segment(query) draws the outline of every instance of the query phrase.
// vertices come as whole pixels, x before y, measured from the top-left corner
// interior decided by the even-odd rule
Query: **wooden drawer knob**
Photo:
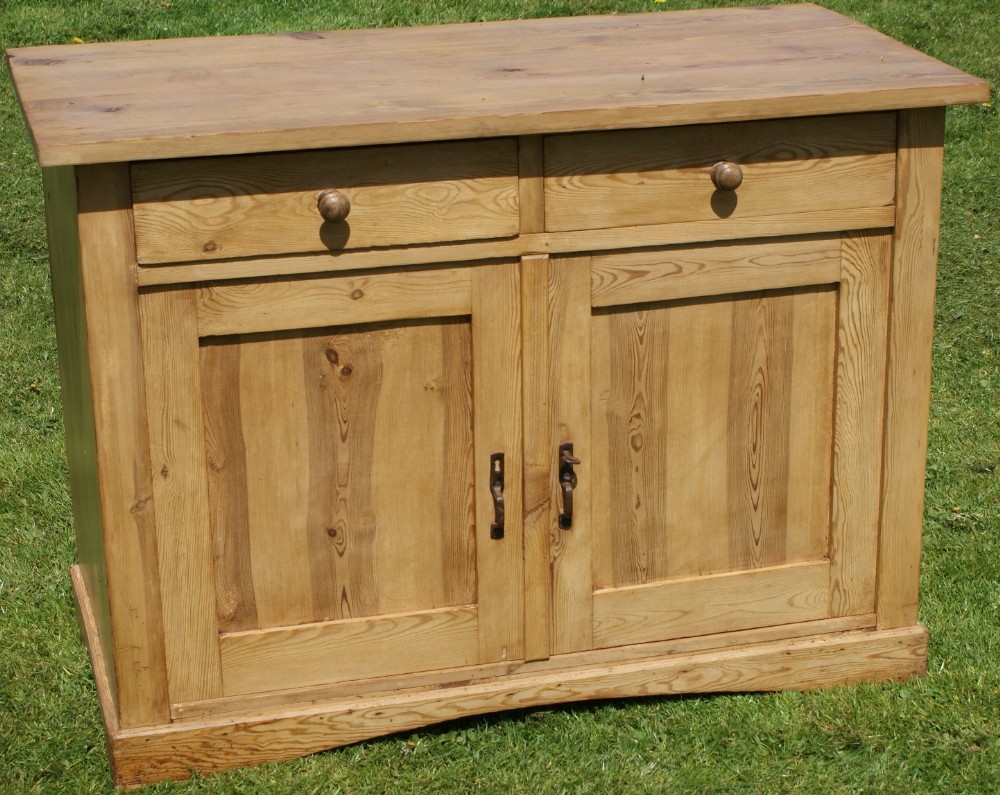
[[[741,168],[738,164],[728,161],[722,161],[717,163],[712,167],[711,174],[711,178],[716,188],[725,191],[733,191],[741,185],[743,178],[743,173]]]
[[[342,221],[347,217],[350,212],[351,206],[350,199],[344,194],[336,190],[324,190],[319,195],[317,202],[317,206],[320,213],[324,220],[332,223]]]

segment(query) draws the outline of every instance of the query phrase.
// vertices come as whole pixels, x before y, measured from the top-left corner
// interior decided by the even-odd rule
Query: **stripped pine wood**
[[[656,499],[663,511],[658,517],[650,503],[655,502],[649,490],[657,490],[656,482],[647,484],[643,494],[636,493],[636,500],[645,502],[644,533],[663,532],[663,554],[651,564],[655,575],[651,580],[717,573],[730,570],[729,546],[719,532],[728,524],[727,501],[720,488],[728,481],[726,450],[729,434],[727,404],[732,353],[734,313],[729,302],[676,302],[664,314],[665,323],[665,391],[651,398],[660,404],[661,417],[654,424],[663,427],[665,448],[646,450],[647,457],[661,461],[666,471]],[[648,441],[660,440],[654,431]]]
[[[750,644],[766,643],[831,633],[873,629],[875,614],[802,622],[646,643],[611,647],[557,656],[546,659],[460,667],[370,679],[358,679],[337,684],[243,694],[239,696],[172,705],[172,717],[176,720],[196,720],[226,716],[258,715],[268,708],[313,705],[320,701],[369,695],[375,692],[413,692],[443,686],[480,682],[497,678],[521,679],[552,671],[646,659],[671,654],[687,654]]]
[[[524,557],[524,658],[528,661],[550,657],[552,632],[552,603],[551,536],[554,532],[551,510],[550,481],[553,453],[550,437],[552,396],[549,366],[549,301],[550,261],[548,255],[529,255],[521,259],[521,314],[523,399]]]
[[[142,267],[138,272],[139,285],[148,286],[205,281],[327,272],[333,269],[348,271],[372,268],[467,261],[496,257],[516,257],[538,253],[552,254],[643,246],[659,246],[774,236],[836,232],[851,229],[889,228],[894,224],[895,207],[887,206],[823,212],[785,213],[749,219],[734,218],[559,233],[539,233],[485,243],[459,243],[449,245],[380,249],[326,255],[255,259]]]
[[[169,289],[145,293],[139,307],[143,355],[153,500],[159,508],[156,514],[156,538],[161,589],[172,597],[163,601],[163,632],[171,702],[205,699],[223,695],[219,658],[209,498],[207,480],[195,298],[192,290]]]
[[[828,614],[830,564],[826,560],[742,572],[694,577],[666,582],[598,591],[594,595],[594,644],[598,647],[648,642],[673,637],[684,637],[826,618]]]
[[[667,429],[665,414],[667,395],[666,373],[670,364],[667,358],[668,314],[662,310],[644,311],[644,307],[632,311],[598,314],[593,317],[590,336],[595,355],[593,369],[594,396],[602,410],[593,418],[594,459],[602,465],[595,473],[594,487],[601,496],[595,502],[595,586],[641,583],[664,576],[661,564],[670,555],[669,542],[661,522],[668,515],[662,488],[668,482]]]
[[[479,638],[477,612],[473,607],[443,609],[308,625],[301,627],[224,635],[220,637],[221,654],[226,696],[413,672],[474,664],[479,658]],[[405,654],[386,654],[388,648],[405,649]]]
[[[790,396],[792,295],[768,296],[751,292],[733,303],[733,328],[727,442],[727,475],[728,537],[731,566],[736,569],[760,568],[784,563],[788,526],[787,507],[793,496],[787,492],[790,439],[788,423],[792,407]]]
[[[714,219],[718,218],[766,216],[783,211],[810,211],[888,205],[894,197],[895,115],[874,113],[862,122],[855,116],[825,117],[646,130],[583,133],[545,138],[545,216],[547,232]],[[716,191],[710,178],[711,165],[723,159],[737,163],[745,175],[737,191]]]
[[[590,698],[811,687],[916,675],[926,670],[927,632],[915,623],[943,120],[939,104],[988,100],[988,85],[840,16],[808,5],[383,30],[25,48],[6,56],[44,172],[69,455],[81,561],[71,572],[118,784],[128,785],[289,757],[456,717]],[[573,491],[563,490],[559,445],[573,443]],[[409,67],[387,70],[385,52]],[[351,80],[329,80],[330,62]],[[560,521],[572,494],[573,522]]]
[[[341,146],[592,129],[795,116],[988,101],[988,84],[930,59],[836,13],[811,5],[508,22],[377,31],[356,31],[150,42],[135,45],[97,44],[70,48],[34,47],[8,51],[7,58],[43,165],[323,148],[334,137]],[[390,52],[410,69],[388,71],[372,53]],[[775,57],[774,39],[780,35],[796,42]],[[351,80],[329,81],[330,62]],[[280,104],[260,101],[280,91]]]
[[[836,284],[822,288],[798,290],[794,296],[790,330],[791,344],[790,412],[788,418],[788,478],[784,487],[789,495],[809,495],[809,499],[789,499],[786,511],[788,533],[785,537],[784,559],[788,562],[814,560],[827,556],[830,542],[831,512],[831,451],[833,443],[838,296]]]
[[[337,328],[309,334],[254,335],[215,339],[202,346],[202,370],[224,401],[206,403],[206,425],[211,428],[212,448],[236,453],[209,459],[214,473],[212,501],[229,507],[232,515],[216,514],[212,523],[219,553],[234,549],[234,560],[221,557],[220,587],[235,617],[256,615],[256,621],[226,622],[222,628],[237,630],[360,617],[474,603],[476,591],[472,468],[471,345],[469,323],[457,320]],[[233,404],[227,396],[235,396],[240,421],[230,420]]]
[[[408,244],[509,236],[518,233],[517,141],[511,138],[435,144],[317,151],[305,159],[296,154],[275,154],[208,160],[198,159],[134,164],[132,168],[137,253],[140,263],[170,262]],[[350,214],[344,222],[325,223],[317,208],[317,198],[324,189],[336,189],[350,199]]]
[[[71,571],[85,582],[87,591],[92,595],[93,620],[98,628],[90,642],[99,644],[92,654],[100,656],[109,669],[109,703],[115,710],[117,700],[112,627],[104,547],[105,536],[101,511],[99,474],[94,461],[96,445],[94,408],[86,325],[78,231],[76,226],[77,192],[75,168],[59,167],[42,171],[48,236],[48,246],[55,326],[57,337],[61,395],[78,564]]]
[[[93,672],[95,688],[100,709],[105,738],[114,768],[114,741],[120,731],[117,700],[115,674],[111,658],[105,655],[105,647],[100,634],[102,630],[98,622],[101,609],[89,591],[89,585],[81,563],[76,563],[70,566],[70,577],[73,590],[74,603],[81,635],[87,649]]]
[[[899,164],[897,174],[899,221],[893,237],[885,417],[884,464],[881,503],[881,521],[876,602],[879,626],[889,628],[913,624],[917,619],[920,548],[923,519],[923,489],[926,465],[934,305],[934,284],[938,246],[937,217],[941,201],[944,122],[944,107],[914,112],[901,111],[899,126]]]
[[[475,539],[478,590],[480,663],[487,663],[523,658],[524,627],[523,490],[521,387],[521,318],[520,263],[515,261],[480,265],[473,268],[473,310],[472,317],[474,449]],[[497,452],[505,455],[504,498],[506,522],[502,539],[490,538],[490,527],[495,517],[490,485],[490,457]]]
[[[815,559],[825,556],[829,529],[829,461],[836,299],[833,288],[822,286],[728,296],[724,299],[696,299],[595,310],[592,321],[594,405],[600,409],[592,427],[595,435],[595,527],[602,528],[595,541],[595,573],[597,588],[649,583],[672,577],[715,573]],[[792,442],[791,417],[797,429],[809,428]]]
[[[96,445],[94,459],[99,477],[105,563],[108,582],[117,584],[108,588],[119,714],[121,727],[147,726],[170,720],[154,515],[144,388],[136,374],[142,372],[142,348],[134,279],[134,243],[129,211],[130,197],[127,165],[102,165],[77,168],[77,225],[79,237],[80,265],[90,369]]]
[[[518,170],[520,234],[526,234],[543,232],[545,228],[544,215],[544,148],[542,136],[521,136],[518,140]]]
[[[293,280],[200,286],[197,305],[199,334],[205,336],[296,329],[329,325],[331,317],[343,325],[410,318],[430,318],[470,314],[472,304],[470,268],[466,267],[320,277]]]
[[[874,610],[876,562],[880,519],[881,453],[885,393],[886,333],[892,237],[884,232],[845,234],[843,241],[843,267],[838,314],[835,422],[833,444],[832,508],[830,558],[833,564],[831,603],[833,615],[847,615]]]
[[[550,418],[548,423],[549,461],[549,522],[552,587],[552,654],[562,654],[590,649],[592,645],[592,622],[591,603],[594,527],[590,502],[600,475],[593,467],[595,455],[591,442],[590,285],[590,256],[557,257],[550,262],[548,296],[549,308],[549,340]],[[573,456],[581,461],[574,468],[577,482],[572,495],[574,506],[572,526],[566,530],[559,526],[559,516],[564,507],[560,483],[559,447],[564,443],[574,444]]]
[[[273,710],[262,716],[171,724],[142,734],[120,730],[114,741],[116,782],[121,785],[187,777],[193,769],[205,772],[258,762],[266,748],[269,759],[286,759],[388,733],[393,733],[465,716],[558,703],[623,696],[658,696],[700,692],[751,692],[844,686],[861,680],[860,670],[866,680],[897,679],[921,674],[926,671],[927,633],[921,626],[895,630],[837,633],[790,641],[742,646],[722,651],[678,655],[540,675],[522,680],[501,679],[490,683],[406,693],[377,694],[363,700],[334,701],[298,709]]]
[[[220,341],[201,346],[199,360],[203,393],[203,420],[209,501],[217,618],[219,630],[226,631],[258,628],[259,622],[253,585],[251,561],[247,484],[245,465],[247,451],[243,436],[239,346]]]
[[[838,282],[840,277],[840,239],[838,235],[797,239],[781,239],[721,246],[716,244],[685,248],[647,249],[596,254],[593,259],[592,284],[592,305],[607,306],[639,302],[659,301]]]

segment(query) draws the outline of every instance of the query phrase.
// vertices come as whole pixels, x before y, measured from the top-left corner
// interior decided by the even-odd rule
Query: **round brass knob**
[[[351,206],[350,199],[344,194],[336,190],[323,190],[318,196],[317,205],[319,212],[325,221],[332,223],[342,221],[347,217],[350,212]]]
[[[716,188],[725,191],[733,191],[741,185],[743,178],[743,173],[741,168],[738,164],[728,161],[722,161],[717,163],[712,167],[711,174],[711,178]]]

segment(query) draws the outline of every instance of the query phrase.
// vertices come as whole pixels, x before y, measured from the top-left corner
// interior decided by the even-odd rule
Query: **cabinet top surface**
[[[30,47],[7,51],[9,67],[43,166],[569,131],[654,126],[889,109],[987,101],[989,85],[838,14],[814,5],[787,6],[547,19],[422,27]]]

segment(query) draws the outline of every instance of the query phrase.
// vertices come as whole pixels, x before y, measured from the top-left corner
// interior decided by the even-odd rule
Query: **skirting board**
[[[80,571],[75,565],[71,573],[85,639],[92,659],[116,786],[128,788],[164,780],[186,779],[193,771],[205,773],[246,765],[290,759],[368,739],[467,716],[585,700],[716,692],[752,692],[828,688],[864,681],[902,679],[925,673],[928,634],[922,625],[889,630],[867,630],[820,634],[801,638],[552,671],[536,675],[485,680],[471,684],[333,700],[296,708],[271,708],[249,716],[193,720],[136,729],[119,729],[89,597]]]

